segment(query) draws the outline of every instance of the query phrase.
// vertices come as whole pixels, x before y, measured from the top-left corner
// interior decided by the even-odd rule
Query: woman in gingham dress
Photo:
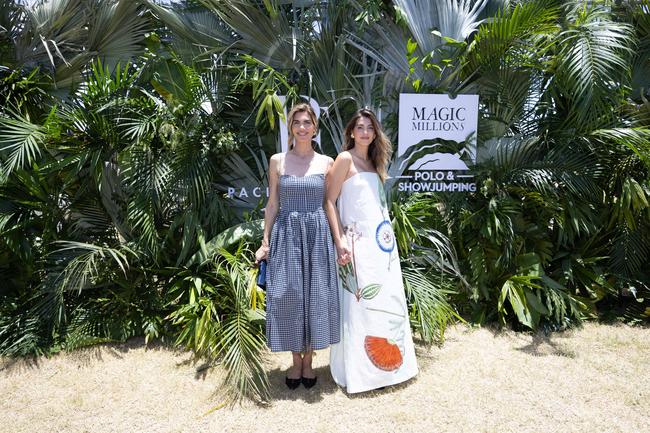
[[[287,373],[285,382],[289,388],[296,389],[301,383],[308,389],[316,384],[315,372],[312,368],[313,351],[324,348],[339,341],[339,309],[336,268],[336,252],[326,214],[323,209],[325,190],[325,173],[334,161],[330,158],[313,151],[312,140],[317,131],[317,120],[314,112],[308,104],[297,104],[289,113],[288,119],[290,151],[273,155],[269,163],[269,197],[265,212],[265,225],[262,245],[256,253],[256,261],[267,258],[267,306],[266,325],[267,343],[271,351],[292,351],[293,364]]]

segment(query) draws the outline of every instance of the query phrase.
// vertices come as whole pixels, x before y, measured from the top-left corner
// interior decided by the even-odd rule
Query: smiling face
[[[371,120],[364,116],[360,116],[357,120],[353,130],[354,139],[355,145],[368,146],[372,143],[376,136],[375,129]]]
[[[316,127],[310,115],[304,111],[296,112],[291,122],[291,128],[292,134],[296,141],[303,142],[311,142],[311,141],[315,134],[315,129]]]
[[[387,175],[386,169],[392,150],[390,141],[383,131],[381,125],[376,116],[370,109],[364,108],[357,111],[346,125],[344,136],[343,150],[348,151],[358,146],[363,153],[367,150],[368,157],[372,163],[372,168],[376,170],[383,183],[386,179]],[[363,156],[357,152],[357,156]]]

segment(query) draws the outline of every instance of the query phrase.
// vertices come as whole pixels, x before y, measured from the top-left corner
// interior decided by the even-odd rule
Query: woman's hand
[[[337,254],[337,263],[342,266],[343,266],[350,262],[352,258],[351,257],[351,253],[347,246],[343,245],[338,245],[336,246]]]
[[[263,243],[255,253],[255,263],[257,264],[261,261],[267,259],[268,255],[269,249],[268,245],[265,245]]]

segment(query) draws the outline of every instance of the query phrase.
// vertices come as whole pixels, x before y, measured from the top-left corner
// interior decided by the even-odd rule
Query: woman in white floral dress
[[[327,176],[326,210],[330,221],[338,257],[341,312],[341,341],[331,347],[330,366],[333,379],[349,393],[362,392],[402,382],[414,377],[418,371],[412,339],[397,247],[390,221],[383,187],[391,146],[374,114],[364,108],[356,113],[346,128],[344,151],[337,158]]]

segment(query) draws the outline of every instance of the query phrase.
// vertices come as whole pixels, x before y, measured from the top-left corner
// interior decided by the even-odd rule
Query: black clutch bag
[[[265,260],[261,260],[258,266],[257,285],[259,287],[263,290],[266,290],[266,277],[267,261]]]

